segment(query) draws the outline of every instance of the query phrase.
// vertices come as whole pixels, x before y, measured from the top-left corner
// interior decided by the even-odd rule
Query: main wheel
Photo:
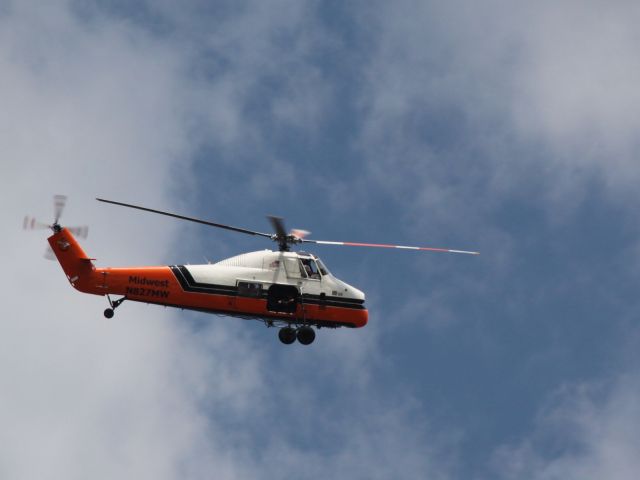
[[[106,308],[108,309],[104,310],[104,316],[109,319],[113,317],[114,315],[114,310],[110,308]]]
[[[281,342],[288,345],[293,343],[296,339],[296,332],[293,328],[289,327],[284,327],[279,330],[278,335]]]
[[[312,327],[306,326],[302,326],[297,331],[297,338],[300,343],[304,345],[308,345],[314,342],[315,336],[315,332]]]

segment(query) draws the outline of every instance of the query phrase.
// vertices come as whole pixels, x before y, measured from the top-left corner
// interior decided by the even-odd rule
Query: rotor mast
[[[291,233],[287,234],[286,230],[284,226],[284,222],[282,218],[271,215],[267,217],[271,223],[273,228],[276,233],[271,236],[272,240],[278,243],[279,251],[283,252],[290,251],[290,245],[302,243],[303,240]]]

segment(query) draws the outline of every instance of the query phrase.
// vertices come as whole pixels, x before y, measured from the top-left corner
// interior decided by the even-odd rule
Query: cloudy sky
[[[36,2],[0,1],[0,175],[5,273],[0,280],[4,310],[0,332],[0,478],[15,479],[253,479],[258,478],[633,479],[640,469],[640,300],[640,233],[637,222],[640,139],[640,7],[631,1],[488,2],[234,1],[64,1]],[[479,257],[318,247],[317,252],[336,276],[366,291],[371,321],[365,329],[321,331],[312,347],[280,345],[275,331],[250,322],[128,303],[109,322],[101,316],[107,301],[71,290],[58,264],[42,259],[47,233],[20,230],[25,213],[50,221],[53,193],[70,196],[62,223],[91,226],[84,248],[104,266],[200,263],[270,246],[253,239],[94,202],[100,196],[267,231],[266,214],[286,216],[289,226],[309,229],[317,239],[381,242],[481,250]]]

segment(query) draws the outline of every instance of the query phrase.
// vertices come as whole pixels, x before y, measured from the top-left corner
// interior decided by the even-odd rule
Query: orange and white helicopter
[[[363,327],[368,323],[368,312],[364,304],[365,293],[335,277],[316,255],[300,251],[291,251],[291,246],[305,243],[328,245],[387,248],[477,255],[477,252],[438,248],[314,240],[305,238],[309,231],[293,230],[287,234],[282,218],[268,217],[276,233],[263,233],[144,207],[98,198],[98,201],[168,216],[228,230],[266,238],[276,242],[279,247],[277,251],[265,250],[241,254],[212,264],[133,267],[96,267],[73,235],[87,237],[87,227],[61,227],[59,220],[66,201],[66,196],[55,195],[55,219],[52,225],[43,224],[27,216],[24,222],[24,229],[49,228],[54,232],[48,239],[51,250],[61,265],[71,285],[79,291],[107,297],[110,307],[103,312],[105,317],[112,318],[115,310],[126,300],[199,311],[247,319],[259,319],[269,326],[279,327],[279,340],[285,344],[291,344],[297,339],[303,345],[310,345],[315,339],[314,328]]]

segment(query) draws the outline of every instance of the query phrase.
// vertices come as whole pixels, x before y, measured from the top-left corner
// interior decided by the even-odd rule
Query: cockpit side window
[[[300,258],[301,262],[308,277],[314,279],[320,280],[321,276],[320,271],[315,261],[311,258]]]

